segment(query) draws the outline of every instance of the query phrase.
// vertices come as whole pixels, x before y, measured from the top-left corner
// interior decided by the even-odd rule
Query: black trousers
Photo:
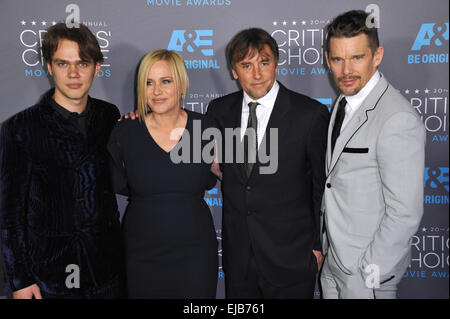
[[[314,295],[316,279],[316,275],[311,272],[311,277],[299,283],[298,282],[292,285],[281,287],[274,286],[264,279],[257,267],[254,255],[252,254],[249,264],[247,276],[241,281],[234,281],[233,278],[229,278],[225,273],[226,293],[226,298],[229,299],[313,299]]]

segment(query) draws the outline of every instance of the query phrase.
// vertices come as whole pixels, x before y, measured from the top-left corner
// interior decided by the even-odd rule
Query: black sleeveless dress
[[[212,141],[204,141],[194,132],[200,124],[202,131],[211,126],[204,115],[186,110],[188,118],[184,135],[171,152],[165,152],[154,140],[148,131],[144,121],[136,120],[121,120],[112,131],[108,147],[111,157],[111,166],[113,186],[116,192],[129,197],[129,202],[122,222],[128,293],[128,298],[164,298],[168,299],[189,298],[215,298],[218,273],[217,239],[211,213],[203,198],[205,190],[212,188],[216,183],[216,178],[210,171],[210,165],[202,160],[199,164],[192,161],[198,154],[198,145],[204,146]],[[188,155],[189,163],[174,163],[170,155],[176,151],[178,155]],[[187,147],[179,149],[180,143]]]

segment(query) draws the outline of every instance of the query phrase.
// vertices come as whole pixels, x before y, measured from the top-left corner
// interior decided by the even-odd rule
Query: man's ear
[[[374,64],[377,68],[379,66],[383,58],[384,54],[384,48],[381,46],[379,46],[376,50],[374,54]]]
[[[326,52],[325,50],[325,56],[328,67],[330,67],[329,59],[328,54],[327,50]]]
[[[47,62],[46,66],[47,64],[47,69],[50,75],[53,76],[51,66],[51,62]]]
[[[232,71],[233,78],[236,80],[238,80],[238,75],[235,70],[234,68],[230,71]]]
[[[97,62],[95,66],[95,76],[97,76],[101,68],[101,63],[99,62]]]

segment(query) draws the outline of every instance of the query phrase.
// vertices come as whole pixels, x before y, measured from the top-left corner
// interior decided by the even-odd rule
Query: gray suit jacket
[[[331,154],[331,134],[338,108],[334,107],[329,127],[326,163],[327,180],[321,207],[321,229],[325,220],[326,231],[323,235],[322,242],[324,253],[331,252],[343,272],[350,275],[359,274],[365,279],[369,273],[363,271],[367,265],[378,265],[381,283],[391,280],[399,282],[410,261],[411,239],[418,229],[423,212],[423,199],[424,165],[426,133],[423,123],[408,101],[381,75],[380,80],[353,116],[336,141],[334,153]]]

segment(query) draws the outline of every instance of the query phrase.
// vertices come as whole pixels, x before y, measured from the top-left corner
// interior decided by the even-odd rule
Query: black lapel
[[[109,135],[115,123],[111,126],[111,117],[107,110],[103,107],[101,105],[97,105],[93,100],[94,99],[89,98],[90,108],[90,114],[88,120],[87,130],[87,134],[86,139],[91,152],[94,152],[96,148],[101,148],[105,149]]]
[[[241,128],[242,108],[243,100],[243,92],[242,90],[236,95],[235,100],[231,101],[230,111],[228,114],[229,118],[227,118],[226,124],[228,124],[224,126],[234,130]],[[239,140],[233,143],[233,162],[235,163],[234,167],[239,171],[237,173],[242,179],[247,180],[244,163],[237,163],[236,152],[237,147],[239,147],[238,142],[240,141],[240,132],[238,138]],[[226,137],[226,133],[224,131],[225,135]]]
[[[289,90],[280,83],[279,84],[280,88],[270,117],[264,137],[267,138],[267,133],[270,133],[270,128],[277,128],[279,131],[279,136],[281,139],[283,133],[286,131],[286,122],[285,118],[291,106],[289,95]]]

